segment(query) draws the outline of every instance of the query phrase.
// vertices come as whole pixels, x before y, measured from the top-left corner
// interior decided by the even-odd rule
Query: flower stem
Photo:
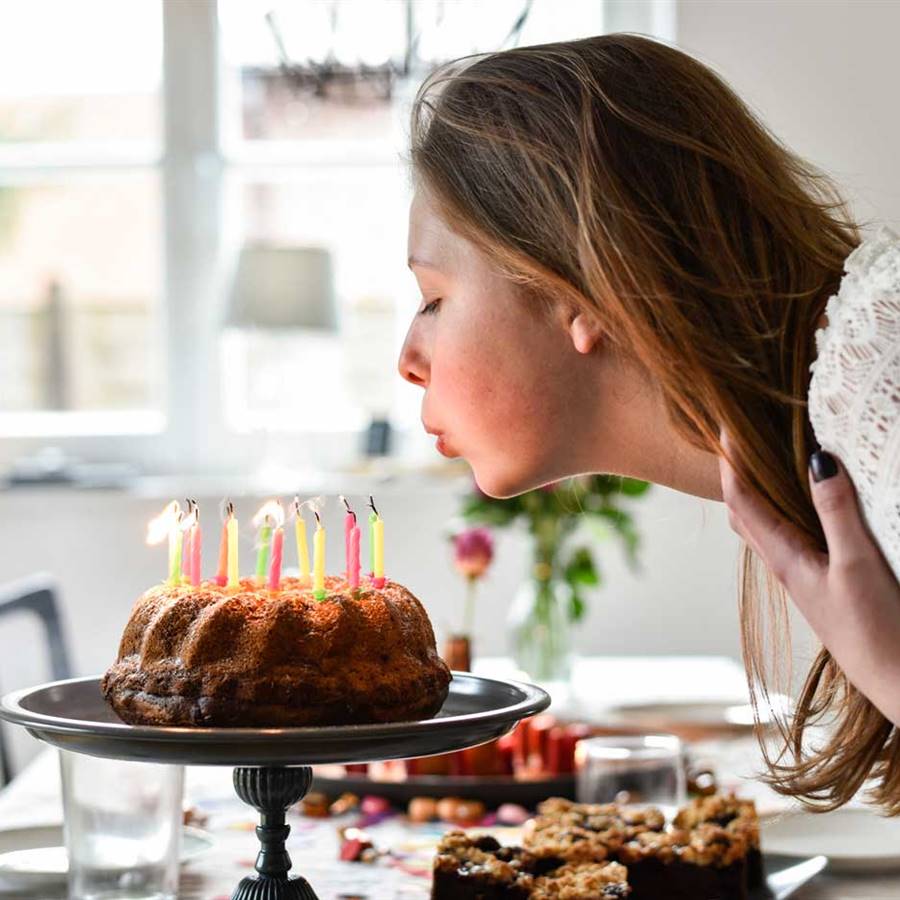
[[[476,585],[476,578],[470,576],[467,580],[467,585],[464,611],[463,634],[470,637],[472,636],[472,632],[474,616],[474,604]]]

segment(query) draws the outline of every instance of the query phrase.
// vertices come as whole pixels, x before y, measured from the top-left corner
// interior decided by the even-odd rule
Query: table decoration
[[[490,529],[483,527],[461,529],[450,535],[453,546],[453,560],[455,568],[465,580],[466,592],[461,629],[449,635],[445,641],[444,659],[453,668],[467,671],[471,669],[474,632],[475,593],[478,581],[484,577],[492,562],[494,551],[494,542]]]
[[[513,498],[501,499],[489,497],[476,487],[463,499],[462,516],[466,523],[501,528],[524,523],[532,540],[533,567],[516,595],[508,620],[512,654],[520,668],[538,681],[563,682],[569,679],[572,661],[572,626],[583,617],[586,606],[586,589],[601,585],[601,573],[591,544],[576,542],[579,525],[590,526],[596,538],[614,534],[621,540],[630,564],[636,565],[640,537],[626,502],[644,495],[650,487],[646,482],[609,475],[589,475],[548,485]]]

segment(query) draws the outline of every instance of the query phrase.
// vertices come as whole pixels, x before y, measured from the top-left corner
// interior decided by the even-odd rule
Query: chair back
[[[30,613],[38,617],[42,624],[47,646],[53,681],[72,677],[72,668],[59,609],[57,583],[51,575],[37,574],[0,587],[0,619],[11,614]],[[0,787],[12,778],[12,761],[0,726]]]

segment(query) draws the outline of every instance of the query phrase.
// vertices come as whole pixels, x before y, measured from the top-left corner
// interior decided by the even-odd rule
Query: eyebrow
[[[409,256],[408,261],[408,265],[410,268],[417,267],[438,268],[435,264],[427,260],[414,256]]]

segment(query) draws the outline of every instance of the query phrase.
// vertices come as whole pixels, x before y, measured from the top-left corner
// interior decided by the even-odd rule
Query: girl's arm
[[[742,481],[723,456],[719,458],[723,494],[732,528],[748,542],[779,580],[821,641],[850,680],[894,725],[900,725],[900,586],[862,520],[854,488],[842,465],[830,454],[820,451],[811,457],[810,480],[812,497],[826,537],[828,553],[820,552],[805,534],[770,507],[767,501]],[[727,435],[722,433],[723,446],[728,447]]]

